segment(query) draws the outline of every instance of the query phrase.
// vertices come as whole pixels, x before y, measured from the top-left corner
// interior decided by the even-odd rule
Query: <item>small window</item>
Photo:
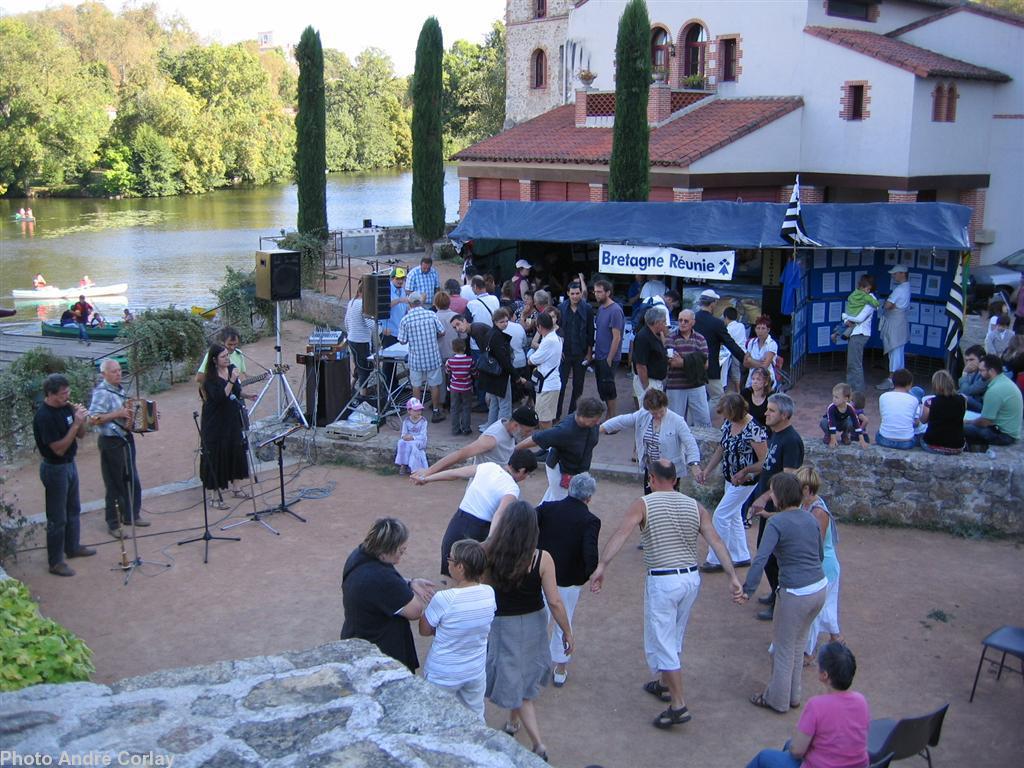
[[[849,98],[849,119],[859,121],[864,119],[864,93],[865,89],[863,85],[851,85],[849,88],[848,100]]]
[[[737,79],[737,42],[736,38],[724,38],[719,41],[719,58],[721,62],[721,80],[724,82],[735,82]]]
[[[547,73],[546,56],[544,51],[538,49],[534,53],[532,58],[531,75],[531,88],[536,89],[546,88],[547,83]]]
[[[826,12],[829,16],[853,19],[867,21],[874,21],[872,7],[873,3],[869,2],[854,0],[827,0],[826,7]]]
[[[946,90],[944,85],[940,83],[935,88],[933,92],[933,107],[932,122],[944,122],[946,119]]]
[[[958,96],[956,85],[951,83],[948,87],[946,96],[945,113],[945,122],[956,122],[956,111]]]
[[[534,11],[534,18],[538,18],[538,19],[546,17],[546,0],[535,0]]]
[[[684,33],[684,49],[683,76],[704,75],[705,57],[705,52],[707,37],[705,29],[699,24],[695,23],[688,26]]]
[[[663,68],[667,71],[669,67],[669,41],[668,34],[663,28],[656,28],[652,31],[651,42],[651,58],[653,67],[659,67]]]

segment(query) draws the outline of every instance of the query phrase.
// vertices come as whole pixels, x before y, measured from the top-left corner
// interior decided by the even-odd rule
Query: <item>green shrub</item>
[[[322,280],[324,268],[324,256],[325,244],[323,240],[312,234],[302,234],[298,232],[290,232],[278,241],[278,247],[287,250],[299,251],[301,255],[301,278],[302,286],[308,288],[316,288]]]
[[[225,282],[214,294],[220,307],[218,311],[224,325],[233,326],[239,333],[240,339],[244,344],[257,339],[263,334],[253,326],[252,320],[253,314],[262,317],[264,321],[263,327],[272,329],[274,321],[274,305],[272,301],[255,298],[255,273],[236,270],[229,266],[226,270]]]
[[[41,616],[26,587],[15,579],[0,581],[0,615],[4,615],[4,622],[0,626],[0,691],[12,691],[37,684],[87,681],[94,670],[91,650],[70,631],[51,620]]]
[[[4,564],[9,559],[15,556],[21,544],[34,529],[28,525],[28,520],[14,504],[8,501],[4,491],[4,478],[0,477],[0,564]]]
[[[71,401],[88,405],[92,389],[98,377],[95,368],[89,361],[59,357],[44,348],[40,347],[24,353],[0,374],[0,453],[9,458],[22,449],[33,444],[31,424],[35,409],[42,400],[42,381],[50,373],[61,373],[68,378],[71,390]]]
[[[148,372],[166,366],[171,366],[173,380],[173,362],[189,360],[199,361],[206,347],[203,322],[199,317],[173,307],[155,309],[146,311],[137,316],[133,322],[123,325],[117,340],[129,345],[126,354],[131,372],[137,376],[143,376]]]

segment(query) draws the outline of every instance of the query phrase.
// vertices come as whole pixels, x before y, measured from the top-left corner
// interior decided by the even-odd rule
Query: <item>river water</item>
[[[113,319],[126,305],[136,311],[173,304],[183,308],[215,305],[211,290],[222,284],[226,266],[252,270],[260,237],[295,229],[297,211],[296,188],[284,184],[240,189],[228,189],[195,196],[117,200],[95,199],[0,199],[0,306],[19,309],[13,320],[58,317],[68,301],[36,303],[11,299],[13,289],[31,288],[32,276],[41,271],[50,285],[73,288],[86,273],[98,285],[128,282],[126,297],[91,300],[100,312]],[[362,226],[363,219],[371,219],[375,225],[411,225],[411,171],[329,174],[327,184],[328,223],[332,230]],[[446,220],[455,220],[458,209],[458,182],[454,166],[448,166],[445,178]],[[13,220],[19,208],[31,206],[36,219],[34,225]]]

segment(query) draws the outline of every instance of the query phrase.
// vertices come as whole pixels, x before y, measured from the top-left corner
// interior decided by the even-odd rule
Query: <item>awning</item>
[[[521,202],[476,200],[449,239],[460,249],[468,241],[480,238],[568,243],[590,243],[609,242],[689,248],[790,248],[790,244],[780,238],[780,230],[787,208],[786,204],[711,201],[696,203],[631,203]],[[812,204],[801,207],[807,235],[828,248],[920,249],[927,248],[962,250],[970,248],[967,229],[972,209],[951,203],[871,203],[863,204]]]

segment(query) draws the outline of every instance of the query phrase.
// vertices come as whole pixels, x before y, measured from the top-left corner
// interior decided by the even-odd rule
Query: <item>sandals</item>
[[[767,709],[778,714],[785,714],[784,712],[780,712],[771,706],[764,697],[762,693],[756,693],[751,696],[749,700],[754,706]]]
[[[666,729],[675,725],[687,723],[692,719],[692,715],[688,711],[686,705],[679,709],[674,709],[670,706],[655,718],[653,722],[654,726],[661,729]]]
[[[507,721],[503,727],[503,731],[507,734],[513,736],[518,733],[522,726],[521,720],[511,720]]]
[[[230,506],[222,500],[214,500],[209,502],[209,506],[215,509],[222,510],[226,510],[230,509]]]
[[[670,703],[671,699],[669,689],[661,684],[658,680],[651,680],[643,686],[643,690],[659,699],[663,702]]]
[[[542,743],[532,749],[532,752],[546,763],[549,762],[548,753],[547,755],[546,749]]]
[[[245,491],[240,489],[232,490],[233,497],[239,499],[246,499],[250,498]]]

